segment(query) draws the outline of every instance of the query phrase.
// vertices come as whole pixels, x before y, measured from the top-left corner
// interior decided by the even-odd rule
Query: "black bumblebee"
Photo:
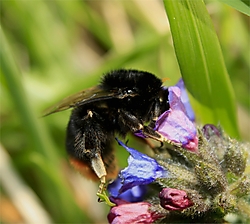
[[[112,71],[103,76],[100,84],[96,86],[80,92],[66,98],[53,107],[48,109],[47,115],[74,107],[68,124],[67,131],[66,146],[70,159],[71,164],[84,175],[90,178],[102,181],[98,192],[102,192],[106,179],[112,179],[116,178],[118,172],[116,165],[112,147],[116,134],[124,137],[129,132],[141,132],[144,136],[152,138],[159,141],[163,141],[163,137],[153,129],[154,123],[160,114],[169,109],[168,101],[168,89],[162,86],[162,81],[154,75],[148,72],[142,71],[121,69]]]

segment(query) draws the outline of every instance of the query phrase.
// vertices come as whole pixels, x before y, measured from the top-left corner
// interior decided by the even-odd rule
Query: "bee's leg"
[[[91,164],[92,168],[100,180],[100,183],[98,193],[102,194],[105,189],[106,179],[106,177],[107,173],[105,167],[105,166],[102,159],[100,154],[98,153],[97,153],[94,158],[91,159]]]
[[[162,142],[166,141],[166,138],[159,133],[149,126],[143,126],[142,133],[147,137],[153,139],[157,141]]]
[[[68,124],[67,133],[66,145],[67,151],[71,159],[70,160],[71,164],[82,174],[87,177],[89,177],[93,180],[99,180],[100,182],[99,188],[97,194],[100,199],[110,205],[112,204],[109,199],[105,193],[105,187],[108,170],[106,170],[105,162],[107,156],[109,158],[109,153],[110,151],[108,147],[110,139],[107,132],[100,123],[101,118],[102,119],[101,115],[96,112],[92,110],[88,110],[84,111],[82,107],[80,112],[75,109]]]
[[[168,139],[159,133],[149,126],[144,126],[143,131],[142,129],[143,134],[147,137],[155,140],[161,142],[161,148],[165,142],[166,143],[167,143],[176,147],[181,147],[182,145],[181,143],[177,143],[173,141]]]
[[[108,197],[105,192],[106,184],[106,179],[107,173],[102,159],[100,154],[98,152],[95,157],[91,159],[91,164],[92,168],[100,180],[100,183],[99,188],[97,194],[98,198],[98,202],[105,202],[110,206],[115,206],[115,204],[111,202],[109,198]]]
[[[127,111],[121,110],[120,109],[119,120],[118,118],[121,129],[124,129],[128,131],[135,132],[140,130],[144,128],[143,127],[142,121],[132,114]]]
[[[162,142],[165,140],[163,136],[155,131],[154,129],[148,126],[144,126],[142,121],[132,114],[126,111],[122,111],[121,109],[120,113],[120,117],[122,122],[121,125],[128,127],[130,131],[134,133],[135,132],[142,131],[142,132],[145,136],[161,142]]]
[[[120,111],[120,117],[123,123],[121,124],[128,127],[130,131],[134,133],[135,132],[141,131],[144,136],[151,139],[161,142],[161,143],[166,142],[172,145],[174,145],[180,147],[180,145],[166,138],[162,135],[153,129],[153,127],[149,126],[145,126],[142,121],[130,113],[126,111]]]

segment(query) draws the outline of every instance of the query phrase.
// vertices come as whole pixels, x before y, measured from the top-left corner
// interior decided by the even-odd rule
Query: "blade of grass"
[[[46,224],[48,223],[52,223],[51,219],[44,208],[42,207],[41,202],[37,196],[32,189],[27,186],[20,177],[12,165],[11,161],[9,156],[0,143],[0,169],[1,177],[0,175],[1,184],[5,190],[8,194],[12,201],[18,209],[26,223],[42,223]]]
[[[63,175],[59,168],[60,166],[60,162],[53,149],[54,147],[48,136],[44,126],[42,124],[34,114],[26,95],[22,85],[21,75],[15,63],[1,27],[0,26],[1,46],[0,56],[1,66],[1,77],[9,90],[9,94],[11,95],[13,102],[26,130],[29,139],[30,139],[32,147],[37,153],[42,161],[40,168],[42,170],[49,169],[49,173],[43,172],[38,169],[35,170],[37,176],[42,180],[40,185],[44,188],[43,192],[50,196],[46,202],[48,208],[51,208],[50,212],[54,210],[55,212],[53,215],[54,221],[59,222],[78,222],[85,219],[83,212],[79,209],[74,201],[73,197],[68,189],[64,179],[63,180]]]
[[[250,16],[250,1],[248,0],[232,0],[234,1],[230,0],[215,0],[218,1],[222,3],[224,3],[243,13],[249,16]]]
[[[38,151],[45,156],[49,158],[53,161],[57,160],[55,155],[51,149],[53,147],[51,142],[49,138],[48,138],[43,134],[45,133],[44,129],[38,121],[35,117],[29,104],[23,88],[21,84],[20,75],[11,54],[10,49],[8,49],[7,43],[4,37],[4,35],[1,28],[1,49],[0,53],[1,67],[1,74],[5,81],[11,95],[14,103],[16,107],[19,112],[20,116],[25,123],[25,125],[28,135],[32,137],[30,139],[35,147],[34,148]]]
[[[202,105],[198,114],[201,119],[202,123],[212,123],[216,125],[220,124],[225,129],[228,134],[235,137],[239,137],[236,115],[236,108],[233,89],[229,79],[216,33],[203,1],[173,0],[165,0],[164,3],[169,21],[176,54],[182,75],[187,88],[194,98]]]

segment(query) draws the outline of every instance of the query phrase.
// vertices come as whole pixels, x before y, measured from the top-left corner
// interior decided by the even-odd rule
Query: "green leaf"
[[[168,16],[176,54],[183,79],[187,88],[194,98],[200,103],[198,114],[200,119],[203,124],[207,123],[211,123],[216,125],[220,124],[225,129],[227,133],[234,137],[239,136],[236,115],[236,108],[233,89],[225,66],[219,42],[214,28],[203,1],[173,0],[165,0],[164,2],[166,11]]]
[[[44,128],[35,116],[31,108],[31,106],[28,100],[22,85],[22,80],[19,78],[21,77],[20,72],[17,67],[11,53],[3,32],[0,27],[1,41],[1,49],[0,53],[1,69],[1,77],[3,77],[3,81],[5,81],[10,94],[13,100],[13,102],[23,122],[24,127],[25,127],[27,132],[31,137],[31,141],[34,147],[37,151],[45,156],[51,160],[51,161],[55,162],[58,160],[52,150],[53,146],[49,138],[45,134]]]
[[[226,4],[243,13],[249,16],[250,16],[250,1],[248,0],[216,0],[218,1]]]
[[[41,181],[40,186],[43,190],[42,194],[51,195],[44,200],[47,202],[47,208],[51,208],[56,222],[77,222],[84,219],[84,214],[76,204],[71,193],[68,188],[60,168],[60,162],[58,156],[55,154],[54,147],[44,127],[39,119],[35,115],[22,84],[21,75],[12,56],[12,54],[1,27],[0,26],[1,46],[0,56],[1,66],[0,73],[3,80],[8,88],[11,97],[16,110],[21,119],[23,127],[24,127],[30,140],[33,149],[37,156],[41,170],[34,169],[34,171]],[[55,196],[56,200],[53,200]],[[47,173],[43,171],[44,169]]]

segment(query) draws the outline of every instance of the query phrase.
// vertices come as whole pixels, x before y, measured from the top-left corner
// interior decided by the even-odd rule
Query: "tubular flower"
[[[193,110],[190,104],[187,92],[184,84],[183,79],[180,79],[176,85],[176,86],[180,88],[181,92],[181,97],[180,95],[181,101],[183,104],[185,108],[186,112],[186,114],[190,120],[194,122],[195,120],[195,115]]]
[[[198,148],[198,141],[197,132],[194,124],[195,116],[191,106],[189,102],[188,96],[182,79],[180,79],[178,83],[174,86],[168,87],[168,94],[169,92],[168,98],[170,109],[161,114],[155,124],[154,130],[158,131],[161,134],[169,140],[177,143],[181,143],[183,147],[193,152],[197,152]],[[138,131],[133,134],[142,138],[146,138],[146,137],[141,130]]]
[[[181,143],[183,147],[193,152],[197,152],[198,146],[198,141],[197,132],[195,126],[192,122],[187,115],[186,108],[181,100],[181,91],[179,87],[174,86],[169,88],[169,99],[170,109],[161,115],[156,122],[155,126],[155,130],[157,131],[165,137],[170,140],[177,143]]]
[[[167,210],[173,211],[174,210],[182,210],[189,207],[193,205],[193,203],[188,197],[186,192],[185,191],[171,188],[164,188],[159,194],[160,202],[161,206]]]
[[[135,186],[142,185],[146,185],[151,183],[157,179],[158,178],[168,177],[169,175],[167,170],[160,165],[158,163],[156,160],[142,153],[141,153],[134,149],[126,146],[125,144],[118,140],[117,140],[119,144],[127,150],[130,154],[130,155],[128,159],[128,167],[127,167],[121,171],[119,176],[122,180],[122,185],[119,191],[119,193],[121,193]]]
[[[138,185],[131,188],[124,192],[120,193],[119,189],[120,190],[122,186],[123,185],[122,180],[119,176],[118,178],[108,185],[108,189],[107,189],[110,195],[115,198],[119,198],[125,200],[129,202],[139,202],[143,200],[143,196],[144,196],[147,190],[145,185]]]

